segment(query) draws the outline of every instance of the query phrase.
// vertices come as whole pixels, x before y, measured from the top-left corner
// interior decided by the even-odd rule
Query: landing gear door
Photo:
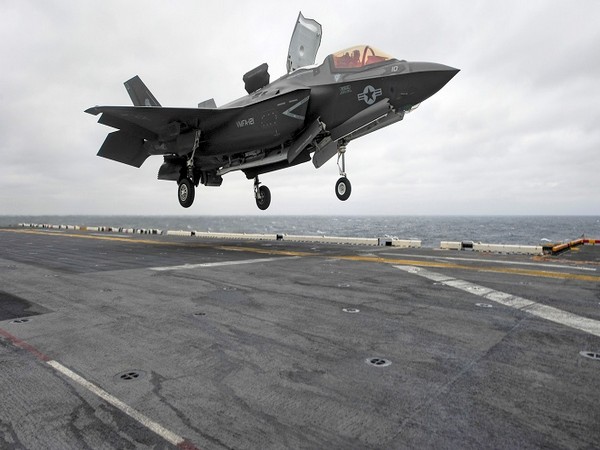
[[[289,73],[301,67],[311,65],[315,63],[317,52],[321,43],[322,29],[321,25],[313,19],[306,19],[300,11],[292,36],[288,52],[287,63],[287,72]]]

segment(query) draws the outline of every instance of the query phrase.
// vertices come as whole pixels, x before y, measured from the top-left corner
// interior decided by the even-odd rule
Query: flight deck
[[[0,448],[184,448],[189,449],[310,448],[596,448],[600,438],[600,245],[584,245],[553,256],[485,253],[471,251],[253,239],[151,234],[130,234],[89,230],[16,228],[0,228]]]

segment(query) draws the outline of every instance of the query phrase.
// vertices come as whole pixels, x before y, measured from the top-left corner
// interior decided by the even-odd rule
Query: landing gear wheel
[[[270,206],[271,198],[271,194],[269,188],[265,186],[260,186],[257,191],[256,200],[257,207],[261,210],[266,210]]]
[[[191,180],[187,178],[184,178],[179,181],[178,192],[178,199],[181,206],[185,208],[189,208],[193,203],[195,196],[195,189],[194,185]]]
[[[346,201],[350,197],[351,191],[351,185],[349,181],[346,177],[341,177],[336,183],[335,187],[335,191],[338,199],[342,201]]]

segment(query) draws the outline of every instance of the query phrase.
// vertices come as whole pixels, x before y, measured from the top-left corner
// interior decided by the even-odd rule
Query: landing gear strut
[[[186,164],[186,176],[181,178],[178,183],[178,199],[181,206],[188,209],[193,203],[195,196],[195,185],[198,185],[194,181],[194,158],[196,149],[199,147],[199,141],[201,133],[201,130],[196,130],[194,143],[191,155]]]
[[[339,200],[343,201],[347,200],[350,196],[351,192],[351,185],[350,181],[346,177],[345,166],[345,162],[346,142],[340,141],[338,148],[338,158],[337,163],[339,171],[341,178],[338,179],[335,186],[335,192]]]
[[[265,186],[261,186],[257,175],[254,180],[254,190],[257,207],[261,210],[265,210],[269,207],[271,200],[271,194],[269,188]]]

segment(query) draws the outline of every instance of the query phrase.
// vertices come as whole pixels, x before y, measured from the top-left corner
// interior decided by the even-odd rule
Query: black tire
[[[181,206],[185,208],[189,208],[193,204],[195,196],[195,187],[191,180],[184,178],[179,181],[178,190],[178,199]]]
[[[336,183],[335,187],[335,191],[338,199],[342,201],[346,201],[350,197],[351,191],[351,185],[348,179],[342,176]]]
[[[257,196],[256,201],[257,207],[261,210],[265,210],[270,206],[271,198],[271,194],[269,188],[265,186],[260,186],[258,190],[258,198]]]

